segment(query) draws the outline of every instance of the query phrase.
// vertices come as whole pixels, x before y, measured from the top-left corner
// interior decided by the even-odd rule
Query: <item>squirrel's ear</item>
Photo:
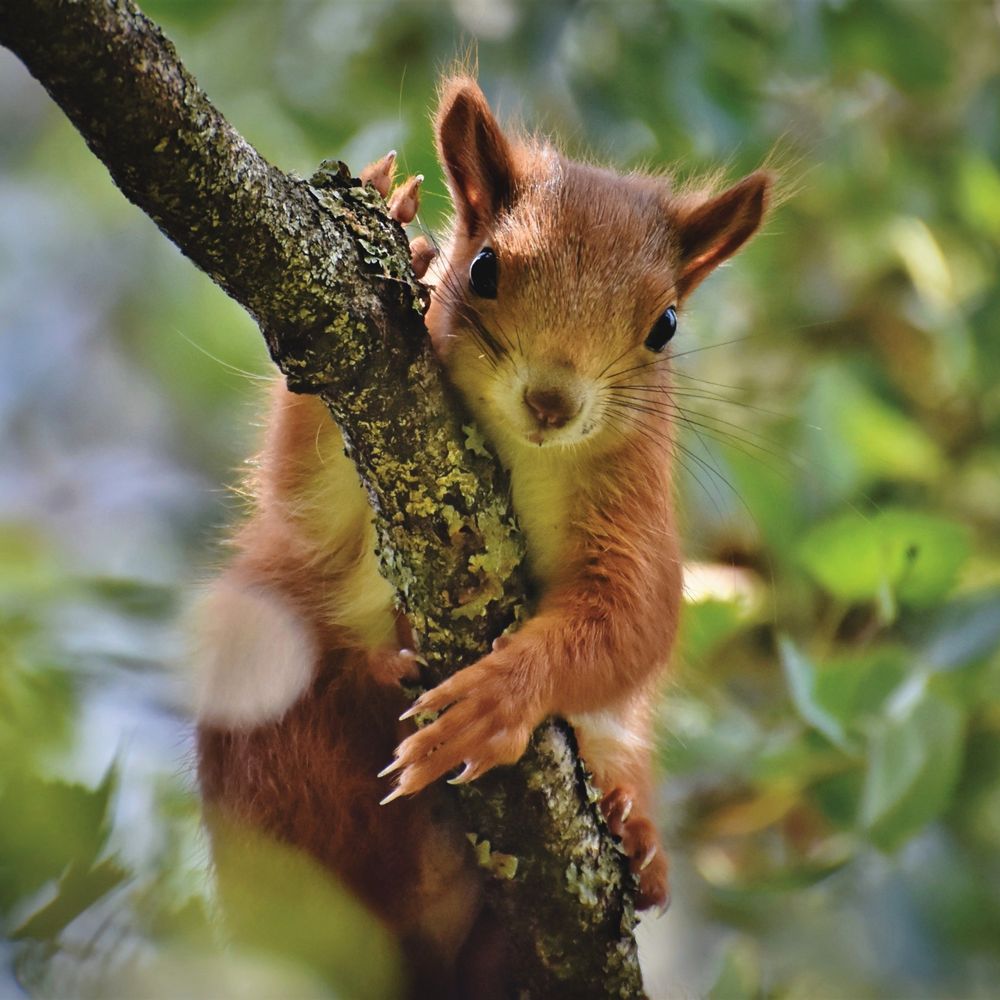
[[[773,182],[772,175],[765,171],[758,171],[749,175],[721,194],[710,199],[681,209],[676,221],[680,244],[680,261],[677,287],[679,298],[689,294],[712,270],[737,251],[758,229],[767,211]]]
[[[439,158],[446,172],[453,199],[461,223],[470,236],[480,230],[513,200],[514,188],[513,154],[509,143],[492,114],[485,98],[475,81],[471,77],[459,76],[444,81],[435,122],[435,132]]]

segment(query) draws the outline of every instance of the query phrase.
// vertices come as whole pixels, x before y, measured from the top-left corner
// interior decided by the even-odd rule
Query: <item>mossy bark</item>
[[[442,379],[423,327],[424,289],[412,278],[405,235],[385,214],[381,199],[336,164],[324,164],[308,183],[268,164],[220,115],[178,60],[170,41],[127,0],[0,0],[0,41],[15,52],[60,105],[126,196],[148,214],[177,246],[254,316],[292,389],[321,395],[340,426],[369,491],[375,515],[381,564],[418,634],[431,683],[481,656],[495,636],[524,613],[523,548],[499,465],[482,446]],[[490,892],[513,937],[515,977],[523,994],[535,997],[642,996],[635,946],[631,875],[595,808],[594,797],[567,728],[556,722],[541,726],[520,764],[496,771],[457,791],[478,858],[493,874]]]

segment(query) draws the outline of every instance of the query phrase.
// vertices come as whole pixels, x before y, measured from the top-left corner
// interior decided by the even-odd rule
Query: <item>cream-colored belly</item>
[[[334,581],[325,608],[328,623],[346,630],[358,643],[370,648],[382,647],[395,640],[394,590],[381,574],[375,552],[376,540],[372,509],[353,462],[344,453],[343,439],[337,426],[329,421],[316,445],[320,460],[317,472],[301,499],[298,514],[326,563],[324,576]]]
[[[565,568],[570,527],[575,513],[571,508],[576,466],[562,451],[551,449],[549,455],[540,448],[537,453],[521,447],[506,461],[511,475],[512,492],[515,510],[526,539],[529,569],[535,581],[544,587],[554,581]]]

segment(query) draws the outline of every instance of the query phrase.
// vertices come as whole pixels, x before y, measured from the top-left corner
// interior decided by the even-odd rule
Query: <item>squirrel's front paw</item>
[[[383,802],[419,791],[441,776],[463,765],[463,770],[449,782],[455,784],[471,781],[496,765],[513,763],[522,756],[535,725],[541,721],[542,714],[529,708],[526,699],[515,698],[516,687],[510,683],[509,673],[495,656],[490,656],[460,671],[420,697],[401,718],[405,719],[421,713],[442,712],[439,717],[403,741],[398,748],[393,762],[381,772],[380,777],[398,772],[396,786]]]
[[[664,910],[668,907],[670,898],[668,861],[654,825],[650,819],[635,809],[633,795],[626,788],[616,788],[602,798],[601,807],[612,833],[621,839],[622,848],[629,858],[630,869],[638,881],[636,909],[643,910],[654,906]]]

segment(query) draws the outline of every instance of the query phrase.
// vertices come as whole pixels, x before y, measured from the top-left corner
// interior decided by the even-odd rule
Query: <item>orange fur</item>
[[[633,859],[643,907],[667,902],[667,865],[652,822],[651,729],[656,683],[676,634],[681,592],[681,564],[672,497],[673,426],[668,354],[655,354],[644,342],[659,318],[756,230],[766,208],[771,179],[759,172],[715,198],[674,193],[663,178],[628,176],[568,161],[543,142],[510,137],[499,128],[474,80],[458,76],[444,83],[436,123],[438,147],[456,205],[456,224],[447,247],[428,272],[433,294],[426,324],[446,370],[507,467],[539,597],[533,618],[486,656],[420,698],[415,707],[442,714],[415,733],[395,721],[404,705],[393,678],[407,666],[395,659],[395,619],[388,587],[375,574],[370,517],[357,475],[342,453],[341,437],[320,402],[276,389],[255,488],[256,512],[235,538],[236,553],[224,585],[281,607],[278,647],[319,649],[314,674],[290,709],[276,695],[272,718],[263,696],[257,722],[223,723],[224,705],[203,717],[198,748],[203,791],[211,805],[306,849],[336,873],[405,940],[426,943],[442,983],[479,911],[480,886],[433,782],[459,766],[463,782],[520,756],[534,727],[552,713],[570,718],[604,800],[605,813]],[[486,247],[497,261],[497,296],[475,294],[469,268]],[[216,699],[240,683],[242,666],[215,650]],[[388,787],[375,776],[401,735],[392,765],[397,803],[376,805]],[[371,176],[385,187],[391,156]]]

